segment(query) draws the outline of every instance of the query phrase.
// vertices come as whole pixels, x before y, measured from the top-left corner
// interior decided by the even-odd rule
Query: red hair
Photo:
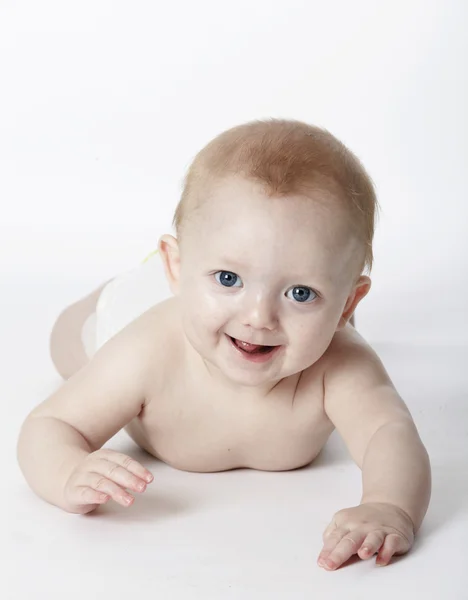
[[[220,134],[207,144],[196,156],[186,174],[182,196],[176,209],[173,222],[177,235],[180,236],[188,210],[198,205],[215,182],[232,175],[238,175],[264,185],[267,196],[284,196],[296,194],[306,195],[311,188],[324,187],[332,191],[347,208],[356,232],[363,244],[364,256],[362,267],[371,270],[373,262],[372,244],[374,233],[374,223],[378,205],[372,181],[357,157],[341,142],[326,130],[295,120],[270,119],[251,122],[234,127]]]

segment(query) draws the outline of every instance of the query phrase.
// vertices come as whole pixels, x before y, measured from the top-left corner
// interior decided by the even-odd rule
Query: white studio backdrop
[[[375,182],[382,211],[376,230],[373,288],[358,310],[358,326],[371,342],[465,346],[468,336],[467,168],[468,44],[468,4],[464,0],[322,1],[311,0],[163,1],[2,1],[0,5],[0,270],[2,286],[30,279],[65,287],[71,282],[83,281],[83,291],[138,263],[154,247],[160,234],[169,230],[186,168],[198,150],[221,130],[251,119],[273,117],[295,118],[323,126],[339,137],[361,158]]]

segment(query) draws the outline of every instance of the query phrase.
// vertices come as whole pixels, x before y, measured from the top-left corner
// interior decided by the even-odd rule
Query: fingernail
[[[147,474],[149,475],[146,475],[146,480],[148,483],[152,482],[154,478],[153,477],[151,474]]]
[[[140,482],[141,483],[137,483],[136,487],[138,491],[143,491],[145,488],[146,487],[144,483]]]
[[[132,497],[127,496],[123,498],[124,502],[128,505],[132,503],[133,499]]]

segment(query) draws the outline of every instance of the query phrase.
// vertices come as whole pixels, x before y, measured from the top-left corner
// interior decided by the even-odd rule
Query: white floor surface
[[[141,452],[123,432],[110,441],[108,446],[125,451],[145,463],[155,474],[155,481],[130,509],[110,505],[89,516],[69,515],[33,496],[16,465],[15,448],[19,427],[30,409],[60,384],[48,355],[48,333],[59,310],[87,290],[82,281],[65,285],[63,280],[31,278],[23,282],[2,280],[0,327],[0,357],[3,365],[0,389],[2,406],[1,439],[2,471],[0,497],[2,556],[0,564],[0,599],[5,600],[154,598],[168,600],[339,599],[428,599],[467,600],[468,592],[468,348],[374,345],[412,412],[431,457],[433,472],[433,495],[430,509],[412,552],[384,569],[375,567],[374,561],[354,561],[334,573],[316,567],[322,532],[336,510],[359,503],[360,473],[349,457],[340,439],[335,434],[314,465],[294,472],[270,473],[241,470],[217,474],[196,474],[177,471]]]

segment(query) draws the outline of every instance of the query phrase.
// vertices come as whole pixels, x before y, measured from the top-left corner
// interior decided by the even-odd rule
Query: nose
[[[265,293],[257,293],[246,298],[241,309],[241,322],[244,326],[259,330],[264,329],[273,330],[277,328],[278,320],[277,313],[274,300]]]

